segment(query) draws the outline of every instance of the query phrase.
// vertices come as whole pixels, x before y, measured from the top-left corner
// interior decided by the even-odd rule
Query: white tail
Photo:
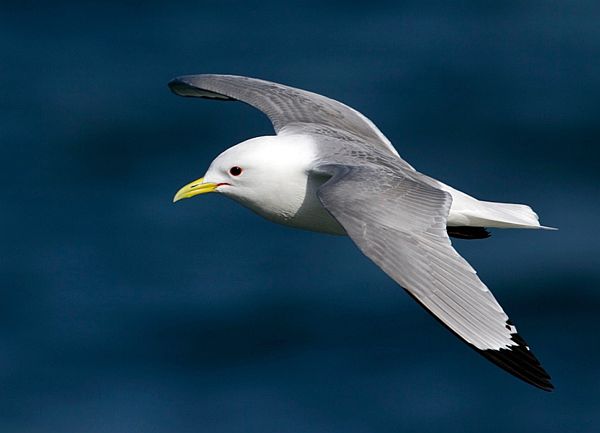
[[[502,203],[494,202],[479,201],[480,209],[470,217],[476,222],[483,224],[484,227],[517,228],[542,228],[539,223],[538,215],[534,212],[530,206],[521,204]]]
[[[464,193],[444,184],[441,184],[442,189],[450,193],[453,197],[453,201],[448,218],[447,224],[450,226],[472,226],[481,227],[516,228],[553,229],[553,228],[540,225],[538,216],[529,206],[522,204],[503,203],[495,202],[481,201]]]

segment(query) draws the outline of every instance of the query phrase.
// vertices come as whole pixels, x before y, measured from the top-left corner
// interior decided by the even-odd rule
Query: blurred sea
[[[599,201],[600,2],[503,2],[270,2],[255,2],[7,2],[0,6],[0,140],[2,209],[0,213],[0,433],[367,432],[600,432],[600,350],[598,332],[600,302]],[[371,118],[415,168],[482,199],[528,203],[540,214],[542,223],[561,228],[556,232],[495,230],[490,240],[454,242],[492,289],[553,378],[557,391],[547,394],[513,378],[475,354],[444,329],[345,239],[275,226],[217,194],[172,205],[172,195],[182,185],[202,175],[214,156],[245,138],[272,133],[268,119],[246,105],[177,98],[165,86],[176,75],[208,72],[255,76],[315,91],[345,102]]]

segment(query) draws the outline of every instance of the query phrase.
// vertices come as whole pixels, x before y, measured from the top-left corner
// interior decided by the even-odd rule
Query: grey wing
[[[178,77],[169,83],[169,87],[174,93],[183,96],[206,98],[220,100],[238,100],[246,103],[258,109],[267,115],[271,121],[277,133],[291,126],[296,130],[301,124],[314,125],[320,125],[350,133],[370,142],[380,144],[383,149],[397,156],[399,155],[390,142],[368,118],[347,105],[321,95],[307,91],[263,80],[240,76],[203,74]]]
[[[452,247],[446,231],[446,221],[452,199],[450,195],[409,176],[372,167],[354,167],[338,165],[327,165],[315,168],[317,173],[333,176],[318,189],[318,196],[324,206],[344,228],[363,253],[405,289],[423,306],[453,332],[476,350],[501,367],[518,377],[542,389],[549,390],[553,388],[550,379],[492,294],[477,276],[475,271]]]

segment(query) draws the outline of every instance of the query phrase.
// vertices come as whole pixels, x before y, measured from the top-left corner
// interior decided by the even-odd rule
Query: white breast
[[[255,183],[240,196],[235,196],[233,189],[229,195],[241,204],[273,222],[308,230],[336,234],[345,234],[344,230],[330,214],[322,206],[316,193],[323,180],[308,175],[317,156],[315,143],[309,135],[279,135],[255,138],[236,146],[236,151],[247,152],[260,167],[260,173],[253,173]]]

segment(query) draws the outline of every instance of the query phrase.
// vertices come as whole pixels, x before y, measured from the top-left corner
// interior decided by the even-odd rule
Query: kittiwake
[[[231,101],[242,101],[262,111],[272,122],[276,135],[252,138],[227,149],[214,160],[203,177],[184,186],[175,194],[174,201],[210,192],[222,193],[271,221],[308,230],[349,236],[361,251],[443,324],[471,347],[505,370],[531,384],[545,390],[553,389],[550,378],[492,294],[469,264],[452,246],[449,236],[468,239],[489,237],[488,227],[541,229],[536,213],[527,205],[481,201],[417,171],[401,157],[391,143],[369,119],[349,106],[321,95],[271,82],[247,77],[227,75],[190,75],[177,78],[168,83],[170,88],[177,95]]]

